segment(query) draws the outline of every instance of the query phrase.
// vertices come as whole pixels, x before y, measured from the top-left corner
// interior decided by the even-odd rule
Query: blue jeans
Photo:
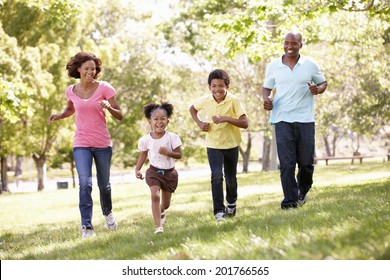
[[[214,214],[221,212],[225,212],[224,198],[223,183],[223,175],[222,170],[223,168],[226,182],[226,199],[229,204],[233,204],[236,203],[237,197],[237,180],[236,176],[237,172],[238,154],[238,147],[230,149],[219,149],[207,148],[208,159],[211,172],[211,183],[213,203],[213,208]]]
[[[89,227],[93,227],[92,224],[93,201],[91,196],[92,190],[92,161],[95,161],[97,179],[100,195],[100,202],[103,215],[107,215],[111,212],[112,208],[110,174],[110,170],[112,154],[112,148],[110,147],[103,148],[83,147],[74,147],[73,150],[74,158],[79,179],[79,206],[82,225]]]
[[[281,203],[282,208],[296,207],[299,193],[306,194],[312,186],[313,181],[314,165],[315,137],[315,123],[296,123],[278,122],[275,127],[278,156],[280,163],[280,177],[284,195],[284,199]],[[295,179],[295,173],[296,165],[298,165],[298,172]]]

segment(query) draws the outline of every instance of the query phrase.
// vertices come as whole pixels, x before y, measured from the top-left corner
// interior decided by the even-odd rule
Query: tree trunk
[[[265,134],[264,136],[263,147],[262,166],[262,171],[266,172],[270,170],[270,157],[271,143],[270,138],[269,136]]]
[[[243,160],[243,168],[242,172],[245,173],[249,172],[248,171],[249,158],[247,156],[243,149],[239,146],[239,151],[242,156]]]
[[[359,156],[362,154],[359,152],[360,144],[360,134],[357,134],[357,146],[356,150],[353,151],[353,156]],[[352,159],[351,164],[354,164],[354,159]]]
[[[338,136],[336,133],[333,137],[332,144],[332,154],[330,155],[335,156],[336,156],[336,144]]]
[[[262,171],[267,171],[276,170],[278,169],[277,154],[277,147],[276,142],[275,127],[271,125],[271,131],[272,137],[266,134],[264,136],[263,150],[262,167]]]
[[[243,173],[247,173],[249,170],[249,162],[251,149],[252,143],[252,139],[251,134],[248,130],[248,137],[246,151],[244,151],[239,145],[239,151],[243,158]]]
[[[38,191],[42,191],[44,188],[44,183],[46,175],[46,157],[43,155],[39,157],[38,156],[34,154],[33,157],[35,163],[37,168],[38,176]]]
[[[7,168],[7,160],[6,156],[2,157],[1,158],[1,184],[0,193],[5,192],[10,192],[8,185]]]
[[[15,183],[17,188],[18,188],[21,175],[22,175],[22,168],[23,156],[17,156],[16,161],[14,177],[15,177]]]
[[[328,139],[328,135],[323,135],[323,138],[322,136],[324,144],[326,153],[327,156],[331,156],[330,144],[329,143]]]
[[[336,145],[337,139],[338,137],[336,133],[332,136],[332,141],[330,145],[329,138],[328,140],[329,135],[323,135],[322,139],[323,139],[324,144],[326,152],[326,156],[335,156],[336,152]]]
[[[17,156],[16,160],[15,171],[15,176],[20,176],[22,173],[22,168],[23,156]]]

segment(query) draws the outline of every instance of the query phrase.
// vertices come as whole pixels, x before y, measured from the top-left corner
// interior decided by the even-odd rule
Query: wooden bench
[[[374,156],[366,156],[360,155],[362,156],[349,156],[337,157],[333,156],[316,158],[314,160],[316,164],[317,161],[324,160],[325,160],[326,164],[327,165],[328,165],[328,161],[333,160],[342,160],[351,159],[351,164],[355,163],[354,162],[354,160],[359,160],[361,165],[363,158],[371,158]]]

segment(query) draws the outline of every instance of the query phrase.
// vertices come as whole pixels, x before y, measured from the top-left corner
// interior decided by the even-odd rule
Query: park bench
[[[328,165],[328,161],[333,160],[345,160],[350,159],[352,165],[354,162],[354,160],[359,160],[361,165],[363,158],[371,158],[374,156],[369,156],[357,155],[355,156],[343,156],[339,157],[333,156],[321,157],[317,157],[315,158],[315,162],[323,160],[325,160],[326,164],[327,165]]]

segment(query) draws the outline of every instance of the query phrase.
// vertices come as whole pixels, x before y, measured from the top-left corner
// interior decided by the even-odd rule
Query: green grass
[[[156,236],[150,206],[149,190],[144,181],[138,183],[116,184],[113,188],[114,213],[119,224],[118,231],[108,232],[101,214],[97,186],[93,192],[95,205],[93,220],[97,236],[83,241],[80,236],[80,220],[78,208],[78,190],[74,188],[33,193],[18,193],[1,195],[0,260],[37,259],[41,260],[52,259],[103,259],[118,260],[123,259],[146,260],[157,259],[161,260],[184,259],[209,260],[236,259],[302,260],[323,259],[351,260],[390,259],[390,164],[385,162],[350,165],[342,163],[316,167],[314,185],[304,206],[294,210],[282,211],[280,205],[282,194],[278,172],[239,174],[239,196],[237,217],[218,224],[213,220],[209,176],[180,181],[177,191],[173,196],[171,207],[168,211],[164,234]]]

